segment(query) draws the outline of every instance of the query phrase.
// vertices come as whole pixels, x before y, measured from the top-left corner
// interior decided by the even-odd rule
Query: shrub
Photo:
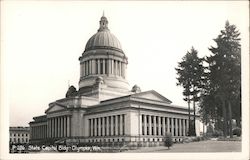
[[[241,135],[241,128],[236,128],[234,129],[233,130],[233,135],[237,135],[239,138]]]
[[[214,137],[216,137],[223,136],[223,132],[220,130],[214,130],[213,134],[211,135]]]
[[[169,149],[173,144],[172,135],[169,133],[167,133],[165,139],[165,146],[169,147],[167,148]]]

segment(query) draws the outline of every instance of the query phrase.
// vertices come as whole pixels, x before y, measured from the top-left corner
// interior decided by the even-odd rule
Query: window
[[[117,63],[116,62],[118,61],[114,60],[114,73],[116,76],[117,72]]]
[[[96,74],[100,74],[98,72],[98,60],[96,58],[95,63],[95,70]]]
[[[103,74],[103,59],[100,59],[100,74]]]

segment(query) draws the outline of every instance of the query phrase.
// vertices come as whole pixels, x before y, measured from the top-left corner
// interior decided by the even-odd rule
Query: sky
[[[121,43],[123,50],[128,58],[127,78],[131,88],[136,84],[144,91],[153,89],[172,101],[174,105],[188,106],[183,100],[182,87],[176,85],[177,81],[175,68],[180,60],[192,46],[197,50],[199,57],[211,54],[208,48],[215,45],[214,39],[220,34],[220,30],[224,29],[226,19],[232,24],[235,24],[241,33],[242,42],[246,41],[248,33],[248,1],[213,1],[209,2],[203,1],[160,1],[156,2],[148,1],[139,1],[135,2],[129,1],[120,1],[116,2],[110,1],[50,1],[4,1],[1,6],[1,54],[1,68],[2,76],[1,80],[4,81],[4,94],[5,106],[9,112],[9,122],[10,126],[27,126],[34,116],[43,115],[45,110],[48,108],[48,104],[58,99],[64,98],[69,84],[78,88],[79,74],[80,65],[78,59],[84,51],[85,45],[90,37],[97,32],[99,25],[99,21],[103,11],[108,19],[110,31],[118,38]]]

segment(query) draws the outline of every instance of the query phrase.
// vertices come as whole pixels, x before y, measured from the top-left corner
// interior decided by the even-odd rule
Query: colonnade
[[[45,125],[39,125],[37,126],[32,126],[31,129],[31,135],[32,137],[30,138],[35,139],[39,139],[46,138],[47,126]]]
[[[48,138],[55,138],[66,137],[70,137],[71,135],[70,131],[71,125],[70,118],[72,117],[68,116],[61,116],[57,117],[49,118],[47,121],[47,132]]]
[[[101,117],[88,119],[89,127],[89,136],[108,136],[121,135],[125,135],[125,115],[123,114],[119,115],[114,115],[105,117]]]
[[[172,134],[172,136],[185,136],[187,135],[189,123],[187,119],[176,118],[159,116],[147,115],[142,114],[141,116],[140,114],[140,124],[141,128],[140,133],[142,135],[150,135],[165,136],[166,134],[166,132]]]
[[[110,74],[118,76],[125,78],[126,76],[126,63],[123,62],[118,60],[110,59],[90,59],[92,60],[88,60],[81,63],[81,68],[80,72],[82,78],[83,77],[90,75],[101,74],[105,74],[110,75]]]

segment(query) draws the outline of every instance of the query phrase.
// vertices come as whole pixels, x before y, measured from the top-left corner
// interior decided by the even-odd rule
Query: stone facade
[[[29,143],[30,137],[30,127],[22,127],[18,126],[20,127],[10,127],[9,130],[10,138],[9,140],[10,144],[25,144]]]
[[[180,106],[172,105],[170,100],[153,90],[142,92],[140,88],[136,85],[130,90],[126,78],[127,58],[122,50],[120,43],[116,37],[109,32],[108,25],[108,21],[106,17],[102,16],[100,22],[100,27],[97,33],[90,38],[86,45],[85,50],[79,59],[80,63],[80,74],[79,89],[77,90],[72,86],[67,93],[66,98],[58,100],[49,104],[49,108],[45,111],[45,115],[34,117],[34,121],[30,122],[31,132],[31,143],[38,144],[69,143],[107,145],[111,143],[121,145],[136,145],[140,144],[144,146],[159,145],[163,144],[164,137],[167,132],[171,133],[175,141],[180,141],[183,137],[187,136],[188,128],[188,110]],[[199,125],[196,125],[196,134],[199,135]],[[196,121],[199,122],[199,116],[197,116]]]

